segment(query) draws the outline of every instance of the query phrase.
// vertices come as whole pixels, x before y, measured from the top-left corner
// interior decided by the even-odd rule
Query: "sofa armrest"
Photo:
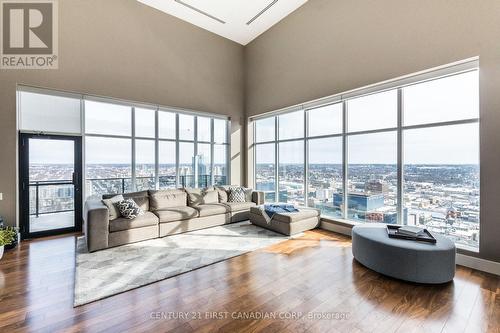
[[[262,191],[253,191],[252,194],[252,202],[256,203],[258,205],[263,205],[265,201],[265,193]]]
[[[84,228],[87,246],[89,252],[93,252],[99,250],[104,249],[108,247],[109,225],[109,212],[107,207],[103,204],[101,200],[87,200],[85,203],[84,217],[85,229]]]

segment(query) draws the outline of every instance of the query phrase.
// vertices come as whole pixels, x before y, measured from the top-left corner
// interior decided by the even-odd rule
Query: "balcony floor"
[[[30,216],[30,232],[36,232],[57,229],[65,228],[74,226],[74,211],[69,212],[54,213],[39,215],[39,217],[34,216]]]

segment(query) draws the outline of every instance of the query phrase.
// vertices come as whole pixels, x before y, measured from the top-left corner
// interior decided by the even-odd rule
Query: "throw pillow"
[[[124,197],[121,195],[117,195],[111,198],[102,200],[103,204],[108,208],[109,214],[109,220],[111,221],[116,219],[120,217],[121,215],[119,210],[117,206],[117,203],[124,200]]]
[[[203,194],[203,203],[206,204],[210,204],[217,203],[219,202],[218,195],[218,191],[214,190],[208,190],[210,191],[205,191]]]
[[[228,191],[230,191],[232,189],[239,189],[243,191],[244,193],[245,198],[244,202],[252,202],[252,196],[253,190],[249,188],[246,188],[242,186],[233,186],[233,185],[228,187]]]
[[[234,188],[229,189],[228,202],[244,202],[246,201],[245,194],[244,190],[242,188],[238,187]]]
[[[189,206],[196,206],[202,204],[203,204],[203,190],[199,188],[185,188],[186,194],[187,192],[188,202]]]
[[[123,217],[129,219],[133,219],[139,216],[144,214],[144,212],[137,204],[133,199],[126,199],[121,201],[117,204],[120,212]]]
[[[253,190],[249,188],[242,187],[243,190],[245,194],[245,201],[248,202],[252,202],[252,194]]]
[[[224,203],[228,201],[228,193],[226,189],[222,187],[216,187],[216,189],[218,193],[218,198],[220,203]]]

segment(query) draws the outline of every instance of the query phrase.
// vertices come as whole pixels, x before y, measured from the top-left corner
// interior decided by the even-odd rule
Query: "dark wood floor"
[[[500,277],[459,267],[454,282],[439,286],[423,286],[390,279],[373,272],[352,260],[350,238],[323,231],[310,231],[299,239],[291,240],[144,287],[76,308],[72,307],[73,299],[75,235],[24,242],[18,249],[8,252],[0,262],[0,332],[40,331],[45,332],[193,332],[282,332],[453,332],[500,332]],[[244,316],[270,315],[278,318],[257,320],[240,318]],[[187,318],[167,319],[171,313],[187,312]],[[210,319],[214,312],[228,319]],[[324,316],[321,320],[310,320],[309,315]],[[301,319],[287,318],[302,315]]]

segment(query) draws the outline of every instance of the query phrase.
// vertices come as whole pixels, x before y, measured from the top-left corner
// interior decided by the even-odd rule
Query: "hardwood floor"
[[[16,250],[8,251],[0,262],[0,332],[212,332],[427,332],[500,332],[500,277],[459,266],[453,283],[437,286],[425,286],[408,283],[384,277],[365,268],[352,259],[350,238],[325,231],[309,231],[302,238],[291,240],[147,286],[73,309],[75,235],[23,242]],[[265,315],[277,317],[258,320],[252,317]],[[288,317],[303,315],[300,319]],[[309,319],[314,315],[321,319]]]

